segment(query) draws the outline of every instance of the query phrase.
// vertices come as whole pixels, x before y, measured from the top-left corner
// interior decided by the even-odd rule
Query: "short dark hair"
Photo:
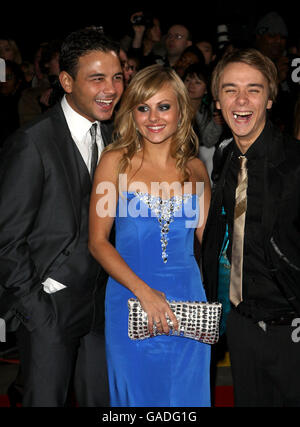
[[[195,63],[188,66],[188,67],[185,71],[183,78],[184,81],[188,76],[191,77],[195,75],[201,80],[208,86],[210,83],[210,77],[209,72],[207,67],[201,63]]]
[[[215,53],[217,49],[216,42],[212,37],[198,36],[194,41],[194,45],[197,45],[199,43],[206,43],[210,44],[212,48],[212,52]]]
[[[189,41],[193,41],[193,35],[190,29],[187,25],[184,24],[186,23],[177,22],[179,23],[175,23],[171,25],[169,25],[168,30],[169,32],[170,28],[171,28],[175,26],[179,26],[184,27],[187,31],[187,40]]]
[[[41,53],[41,57],[39,63],[40,68],[43,74],[48,74],[47,62],[48,64],[58,52],[59,55],[60,51],[62,42],[59,40],[54,39],[48,42],[43,45]]]
[[[103,33],[102,29],[92,28],[91,27],[75,31],[68,35],[62,44],[59,60],[60,71],[65,71],[74,78],[76,77],[79,58],[93,51],[99,51],[107,53],[108,52],[113,51],[119,54],[120,47],[119,43],[110,38]]]
[[[185,53],[189,53],[189,52],[194,54],[198,58],[199,62],[202,66],[205,66],[205,60],[204,56],[202,52],[198,47],[194,45],[190,45],[183,51],[181,55],[184,55]]]

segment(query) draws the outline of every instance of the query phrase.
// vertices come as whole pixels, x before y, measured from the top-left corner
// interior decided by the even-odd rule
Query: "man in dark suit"
[[[227,255],[231,263],[230,297],[232,302],[227,321],[227,337],[230,354],[236,406],[300,406],[300,372],[299,367],[300,347],[292,337],[294,320],[300,316],[300,143],[288,135],[283,135],[267,118],[267,110],[271,108],[277,93],[277,70],[270,60],[255,49],[243,49],[230,53],[220,60],[214,71],[212,79],[212,89],[216,104],[232,132],[233,138],[222,142],[216,155],[212,199],[203,242],[203,274],[208,299],[216,300],[218,296],[218,261],[227,225],[229,240]],[[240,162],[246,162],[247,175],[239,180]],[[239,220],[244,216],[244,225],[241,233]],[[244,242],[238,246],[239,239],[241,235]],[[236,264],[240,269],[240,274],[236,268]]]
[[[88,251],[88,213],[93,169],[104,145],[110,142],[111,128],[107,121],[112,117],[113,111],[123,92],[123,76],[118,54],[119,46],[96,29],[84,29],[70,34],[63,43],[60,56],[60,82],[66,94],[61,101],[36,121],[17,131],[7,142],[1,159],[0,214],[0,314],[11,328],[17,331],[24,386],[23,406],[64,406],[73,377],[78,404],[82,406],[108,406],[109,402],[103,331],[103,306],[105,279],[103,271]]]

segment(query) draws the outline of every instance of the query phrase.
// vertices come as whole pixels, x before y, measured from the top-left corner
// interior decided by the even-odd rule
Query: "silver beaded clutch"
[[[206,302],[186,302],[168,301],[169,306],[173,311],[178,321],[178,330],[172,329],[173,323],[167,318],[167,322],[170,328],[169,335],[185,337],[189,338],[209,344],[214,344],[218,342],[219,336],[219,326],[222,308],[222,304],[217,302],[210,303]],[[158,332],[154,323],[153,332],[151,336],[148,329],[148,321],[146,312],[142,308],[140,302],[134,298],[130,298],[128,301],[129,314],[128,323],[128,334],[130,339],[135,340],[142,340],[154,336],[163,334]]]

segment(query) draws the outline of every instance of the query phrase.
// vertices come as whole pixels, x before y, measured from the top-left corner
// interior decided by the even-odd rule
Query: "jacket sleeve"
[[[215,123],[213,119],[211,119],[206,125],[203,130],[202,142],[204,146],[208,147],[209,148],[215,146],[218,142],[223,130],[222,126],[219,125]]]
[[[28,242],[28,238],[34,226],[36,217],[38,213],[43,190],[44,176],[44,170],[42,161],[36,146],[25,131],[17,131],[6,143],[6,148],[1,157],[0,205],[0,316],[6,318],[8,312],[23,304],[25,306],[32,295],[41,289],[41,280],[37,273],[34,263],[31,257],[30,246]]]

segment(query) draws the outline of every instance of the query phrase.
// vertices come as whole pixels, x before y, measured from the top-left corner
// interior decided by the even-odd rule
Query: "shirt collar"
[[[85,140],[87,134],[93,123],[98,123],[97,130],[97,135],[100,132],[99,127],[100,123],[96,121],[92,122],[87,119],[78,113],[71,107],[66,98],[65,94],[62,99],[61,104],[68,126],[72,135],[77,141],[81,141]]]
[[[264,157],[264,156],[266,152],[266,140],[269,138],[271,130],[270,122],[268,121],[267,121],[263,130],[261,133],[244,155],[246,156],[248,160]],[[235,143],[234,145],[234,152],[237,157],[243,155]]]

